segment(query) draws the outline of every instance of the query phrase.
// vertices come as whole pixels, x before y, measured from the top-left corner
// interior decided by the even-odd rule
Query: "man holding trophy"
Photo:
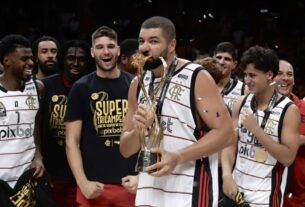
[[[139,152],[136,169],[139,173],[139,180],[136,199],[136,206],[153,206],[164,207],[171,206],[180,207],[203,206],[217,206],[218,198],[218,173],[217,152],[227,146],[234,143],[233,126],[228,112],[212,78],[200,65],[194,64],[187,60],[175,57],[176,37],[175,25],[167,18],[156,16],[145,20],[141,27],[139,37],[139,50],[145,57],[134,58],[134,62],[138,67],[140,75],[131,82],[128,98],[128,111],[124,121],[123,131],[120,140],[120,151],[125,158]]]

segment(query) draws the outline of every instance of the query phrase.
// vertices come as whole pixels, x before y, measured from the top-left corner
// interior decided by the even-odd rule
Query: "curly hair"
[[[221,66],[217,60],[211,57],[205,57],[207,58],[198,59],[193,62],[200,65],[212,76],[212,77],[216,83],[216,84],[221,80],[222,74],[221,70]]]
[[[248,64],[253,64],[256,69],[265,72],[272,71],[273,73],[273,77],[276,76],[279,70],[279,59],[275,51],[271,49],[267,48],[264,48],[260,46],[256,45],[256,46],[251,47],[243,53],[243,54],[240,61],[240,68],[244,71]]]

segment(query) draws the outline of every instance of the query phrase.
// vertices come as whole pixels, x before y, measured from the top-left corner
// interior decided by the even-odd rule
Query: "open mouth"
[[[110,62],[111,60],[111,58],[103,58],[102,61],[105,62]]]
[[[290,85],[286,84],[280,83],[282,84],[278,84],[279,87],[288,87]]]
[[[70,73],[75,74],[79,74],[80,73],[79,69],[75,68],[71,68],[70,71]]]
[[[45,65],[50,66],[52,66],[56,63],[53,61],[47,61],[46,60]]]
[[[25,75],[32,75],[32,69],[25,69],[24,72]]]

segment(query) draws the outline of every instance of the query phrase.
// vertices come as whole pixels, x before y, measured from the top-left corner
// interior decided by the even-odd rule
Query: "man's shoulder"
[[[204,69],[201,65],[194,63],[190,62],[186,62],[184,65],[184,68],[194,70],[200,69]]]
[[[131,82],[134,78],[135,76],[133,74],[123,71],[121,71],[121,74],[120,79],[124,81],[123,82],[127,84],[129,86]]]
[[[125,79],[129,80],[130,83],[131,81],[135,76],[132,74],[125,71],[122,71],[121,69],[121,77],[125,78]]]
[[[92,81],[95,77],[96,76],[96,72],[94,72],[96,71],[92,72],[83,76],[74,83],[73,86],[76,85],[82,85],[86,84],[85,85]]]
[[[44,85],[51,84],[53,85],[55,80],[56,81],[57,81],[61,79],[61,75],[59,74],[55,74],[50,76],[49,76],[41,80],[41,81]]]
[[[305,101],[301,99],[298,98],[295,94],[291,94],[291,99],[296,105],[300,110],[301,112],[302,110],[304,114],[305,112]]]

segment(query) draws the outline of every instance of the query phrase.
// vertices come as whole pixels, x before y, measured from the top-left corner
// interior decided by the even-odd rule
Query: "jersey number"
[[[17,124],[19,124],[20,120],[20,112],[18,111],[16,111],[17,117]]]

